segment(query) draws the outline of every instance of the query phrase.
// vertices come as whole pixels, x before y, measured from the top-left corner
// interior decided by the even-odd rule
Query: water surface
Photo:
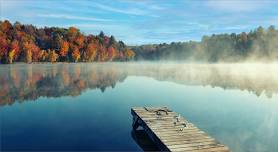
[[[170,63],[166,64],[150,63],[103,63],[95,64],[30,64],[0,65],[0,98],[1,120],[1,150],[114,150],[142,151],[142,147],[133,139],[131,126],[132,120],[130,108],[134,106],[167,106],[180,114],[234,151],[278,151],[278,130],[278,65],[272,64],[184,64]]]

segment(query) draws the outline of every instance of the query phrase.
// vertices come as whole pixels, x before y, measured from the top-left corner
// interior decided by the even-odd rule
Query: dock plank
[[[135,107],[130,110],[133,116],[133,128],[138,130],[138,126],[145,130],[148,135],[159,148],[163,151],[172,151],[177,152],[181,151],[200,152],[228,152],[229,148],[221,144],[216,140],[209,136],[208,134],[201,130],[193,124],[189,122],[183,117],[176,113],[170,110],[166,107]]]

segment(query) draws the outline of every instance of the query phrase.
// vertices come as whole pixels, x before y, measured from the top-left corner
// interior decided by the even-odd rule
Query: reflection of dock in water
[[[143,130],[136,130],[132,129],[131,133],[132,137],[137,144],[143,149],[141,150],[148,151],[159,151],[159,149],[152,140],[148,137],[147,133]]]
[[[138,107],[130,109],[133,116],[133,126],[134,132],[138,132],[138,128],[141,127],[144,131],[147,136],[153,141],[160,150],[165,151],[180,151],[213,152],[228,152],[229,150],[227,147],[221,144],[207,134],[196,127],[191,123],[187,122],[183,117],[165,107],[149,108],[151,107]]]

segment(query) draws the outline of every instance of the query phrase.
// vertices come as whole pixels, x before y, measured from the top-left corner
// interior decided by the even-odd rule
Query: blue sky
[[[96,35],[102,30],[106,34],[115,36],[118,40],[122,40],[129,45],[133,45],[151,43],[168,43],[174,41],[200,40],[203,35],[209,35],[215,33],[227,33],[249,31],[259,26],[267,27],[272,24],[278,27],[278,1],[256,0],[225,0],[156,0],[66,0],[0,0],[1,8],[0,10],[1,20],[7,19],[13,22],[18,21],[25,24],[33,24],[40,27],[47,26],[69,27],[74,26],[78,27],[83,33],[88,34],[90,33]]]

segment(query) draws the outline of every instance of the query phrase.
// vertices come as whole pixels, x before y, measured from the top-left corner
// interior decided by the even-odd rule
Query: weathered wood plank
[[[193,141],[203,139],[213,139],[213,138],[206,136],[208,137],[205,137],[201,135],[197,135],[195,136],[177,136],[179,137],[173,136],[164,136],[160,137],[161,140],[167,142],[165,141],[170,141],[183,140],[181,141],[189,140]]]
[[[166,107],[136,107],[131,109],[131,112],[134,118],[133,126],[136,130],[140,125],[152,140],[156,143],[159,148],[164,151],[182,151],[203,152],[207,151],[209,152],[220,151],[218,152],[225,151],[230,151],[227,147],[221,144],[203,131],[194,126],[194,124],[188,122],[185,118],[170,110]]]
[[[196,136],[197,137],[192,138],[194,137],[187,137],[189,138],[181,137],[174,137],[168,138],[162,137],[161,140],[165,143],[171,142],[182,141],[189,141],[196,142],[194,141],[198,142],[200,140],[216,140],[210,137]]]
[[[184,140],[180,138],[176,138],[176,140],[168,141],[162,140],[165,144],[166,145],[168,146],[173,145],[188,144],[198,143],[211,142],[215,143],[217,142],[213,139],[198,139]]]
[[[226,147],[222,146],[218,146],[218,147],[205,148],[199,149],[190,150],[186,150],[186,148],[179,148],[171,150],[174,152],[180,152],[178,151],[185,152],[183,151],[192,152],[229,152],[229,149]]]
[[[207,148],[211,147],[220,146],[220,144],[216,144],[215,142],[195,142],[197,143],[192,143],[180,144],[168,145],[168,147],[172,149],[179,148],[186,148],[195,149],[199,149],[207,147]]]

